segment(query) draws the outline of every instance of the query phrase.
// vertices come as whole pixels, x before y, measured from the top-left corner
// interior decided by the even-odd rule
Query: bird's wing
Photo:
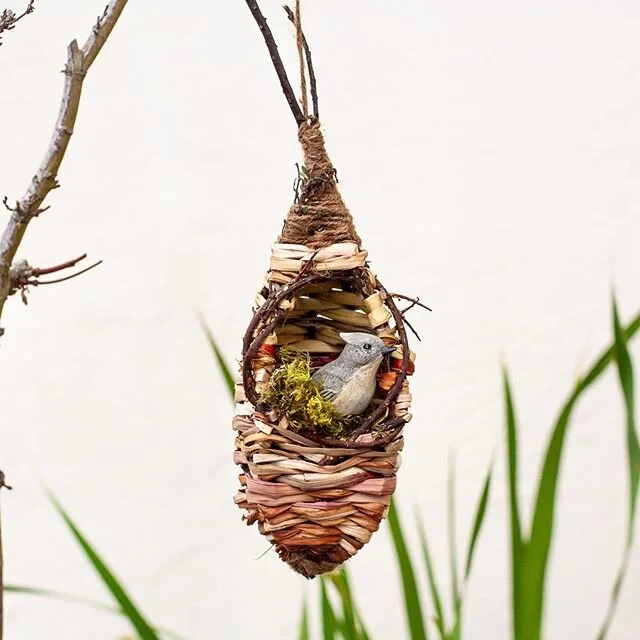
[[[320,392],[321,397],[326,400],[331,401],[333,401],[337,396],[338,395],[336,390],[325,388],[323,388]]]
[[[320,375],[313,375],[313,381],[315,382],[321,387],[320,394],[325,400],[332,401],[337,397],[339,390],[343,387],[344,383],[341,378],[325,370],[317,372]]]

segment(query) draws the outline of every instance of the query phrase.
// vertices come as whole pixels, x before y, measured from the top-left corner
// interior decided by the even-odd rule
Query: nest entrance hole
[[[407,374],[412,366],[402,316],[382,285],[365,268],[338,274],[303,274],[287,285],[263,289],[263,301],[256,311],[245,336],[243,362],[244,393],[250,402],[261,409],[269,409],[261,404],[262,396],[274,371],[283,365],[283,353],[298,353],[308,355],[312,371],[336,358],[342,350],[344,342],[340,336],[340,332],[366,332],[376,334],[387,344],[399,349],[380,366],[376,393],[369,408],[352,422],[338,440],[333,433],[314,433],[312,428],[305,435],[325,445],[348,444],[355,447],[355,439],[362,434],[374,432],[382,444],[402,429],[405,419],[394,411],[396,400],[402,389]]]

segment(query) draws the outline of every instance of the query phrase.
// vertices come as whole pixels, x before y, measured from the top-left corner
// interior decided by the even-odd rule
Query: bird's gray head
[[[357,332],[339,333],[346,344],[339,359],[359,367],[367,365],[381,360],[383,356],[395,350],[395,347],[387,347],[381,339],[374,335],[366,333]]]

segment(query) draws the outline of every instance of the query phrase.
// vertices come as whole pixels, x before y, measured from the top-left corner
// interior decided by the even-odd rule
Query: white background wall
[[[87,81],[79,118],[49,211],[33,224],[19,254],[37,265],[48,266],[85,252],[106,262],[91,274],[65,284],[33,291],[28,308],[12,299],[3,317],[0,462],[15,490],[2,496],[7,581],[59,589],[108,602],[108,597],[43,494],[43,482],[52,489],[130,589],[149,617],[193,639],[293,638],[302,592],[316,593],[272,554],[256,559],[267,547],[255,529],[244,527],[232,500],[236,485],[229,403],[197,323],[196,311],[203,311],[229,358],[237,357],[252,299],[289,202],[298,152],[295,128],[256,26],[242,0],[169,2],[132,0]],[[375,268],[388,288],[419,296],[435,310],[412,318],[423,336],[414,383],[415,419],[410,425],[397,496],[407,519],[418,504],[427,521],[440,573],[446,572],[445,498],[447,453],[457,451],[460,534],[467,532],[481,478],[496,446],[499,454],[495,489],[469,592],[465,627],[470,640],[507,638],[507,548],[499,356],[511,367],[522,430],[522,496],[529,501],[552,418],[576,376],[610,339],[609,294],[615,284],[624,319],[640,308],[640,44],[640,4],[633,0],[439,1],[304,0],[303,17],[316,62],[326,139],[348,201]],[[581,404],[572,425],[564,464],[547,611],[547,640],[593,638],[602,618],[623,542],[627,495],[622,413],[612,373]],[[39,163],[57,113],[66,45],[73,36],[84,40],[101,2],[46,2],[5,38],[0,52],[2,136],[0,193],[19,198]],[[110,640],[128,631],[123,621],[72,605],[7,595],[7,640],[46,638]],[[404,622],[387,527],[350,564],[362,606],[378,639],[397,638]],[[611,639],[640,638],[640,553],[636,551]],[[278,1],[261,2],[295,81],[295,39]]]

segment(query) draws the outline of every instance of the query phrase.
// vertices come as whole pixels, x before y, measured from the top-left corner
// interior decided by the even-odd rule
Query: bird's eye
[[[366,342],[363,346],[364,349],[366,350],[370,350],[371,348],[371,344],[367,343]]]

